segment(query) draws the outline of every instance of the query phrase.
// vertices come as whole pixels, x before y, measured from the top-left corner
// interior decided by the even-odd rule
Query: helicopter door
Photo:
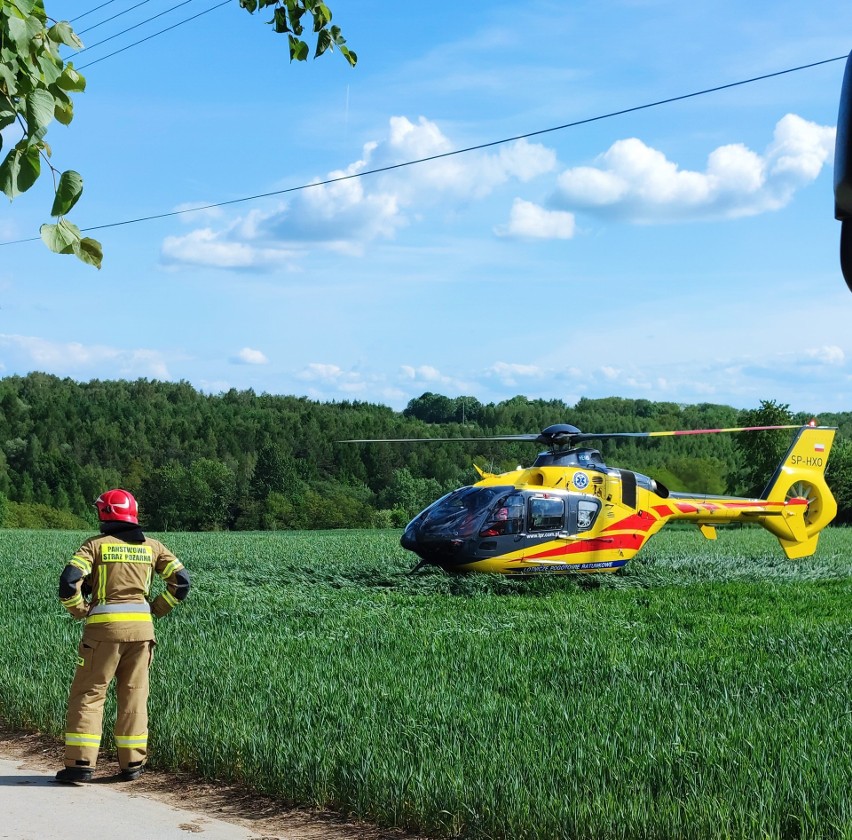
[[[531,533],[542,532],[563,531],[565,526],[565,505],[562,497],[553,497],[533,496],[529,501],[528,531]]]
[[[568,515],[567,530],[570,535],[590,530],[593,526],[601,509],[601,504],[597,499],[569,497],[568,504]]]

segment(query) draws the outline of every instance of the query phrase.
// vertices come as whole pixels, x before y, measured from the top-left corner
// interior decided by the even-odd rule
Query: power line
[[[79,55],[85,52],[117,38],[144,25],[149,22],[158,18],[180,7],[192,2],[192,0],[183,0],[180,3],[156,14],[147,19],[133,25],[100,41],[78,50],[75,55]]]
[[[123,10],[104,20],[87,28],[87,29],[79,31],[77,34],[82,35],[90,31],[114,20],[119,17],[144,5],[152,0],[142,0],[135,5]]]
[[[69,22],[74,22],[83,18],[94,12],[99,10],[109,5],[116,0],[107,0],[107,1],[94,8],[87,11],[70,20]]]
[[[311,183],[185,209],[166,212],[83,228],[87,232],[157,220],[283,195],[321,186],[326,186],[362,177],[383,173],[514,142],[592,123],[741,86],[843,60],[848,57],[844,55],[807,64],[693,92],[615,111],[555,126],[446,152]],[[13,241],[0,242],[0,247],[36,241],[41,237],[32,237]]]
[[[150,40],[156,37],[194,20],[210,12],[229,4],[232,0],[224,0],[218,4],[161,30],[146,37],[119,49],[102,57],[80,66],[78,70],[84,69],[125,51],[133,47]],[[92,45],[93,47],[103,43],[107,40],[112,40],[112,38],[103,40],[98,44]],[[192,1],[190,0],[184,0],[179,6]]]

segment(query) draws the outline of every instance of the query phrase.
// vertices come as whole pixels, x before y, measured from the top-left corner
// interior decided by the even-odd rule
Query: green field
[[[210,778],[239,781],[290,803],[328,807],[366,820],[442,837],[511,838],[852,838],[852,530],[824,532],[816,558],[787,562],[773,537],[761,531],[727,531],[708,543],[695,530],[663,532],[619,575],[517,580],[482,575],[459,578],[435,572],[407,576],[413,559],[399,548],[397,531],[177,534],[164,536],[194,575],[191,600],[157,626],[159,644],[152,674],[151,763],[161,768],[191,768]],[[0,716],[6,724],[60,735],[80,628],[64,614],[55,597],[58,573],[84,535],[80,533],[0,530],[0,589],[5,595],[0,621]]]

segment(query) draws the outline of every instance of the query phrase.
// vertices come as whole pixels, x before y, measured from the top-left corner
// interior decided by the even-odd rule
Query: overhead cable
[[[387,172],[535,137],[608,119],[729,89],[847,59],[845,54],[840,56],[765,74],[747,79],[601,114],[559,125],[420,158],[287,188],[199,206],[133,218],[126,220],[87,227],[83,231],[94,231],[168,218],[292,193],[322,186],[327,186],[363,177]],[[41,237],[2,242],[0,246],[36,241]]]
[[[191,0],[183,0],[180,3],[156,14],[121,31],[107,37],[102,40],[78,50],[75,53],[76,56],[102,45],[138,28],[156,19],[165,15],[174,10],[193,1]]]
[[[116,0],[109,0],[77,16],[68,21],[72,23],[85,17],[107,6],[112,4]]]
[[[141,0],[141,2],[121,11],[106,19],[83,30],[77,32],[78,35],[82,35],[116,19],[121,16],[130,12],[152,1],[150,0]]]
[[[210,12],[229,4],[233,0],[224,0],[218,4],[146,37],[113,52],[80,66],[76,69],[81,70],[91,66],[123,52],[133,47],[150,40],[156,37],[194,20]],[[180,5],[184,5],[192,0],[185,0]]]

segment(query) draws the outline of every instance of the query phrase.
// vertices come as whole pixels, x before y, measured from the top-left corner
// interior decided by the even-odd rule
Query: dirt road
[[[80,836],[84,825],[86,840],[113,840],[118,835],[124,840],[185,840],[192,834],[204,835],[199,840],[425,840],[414,836],[349,822],[333,814],[287,809],[268,798],[260,797],[233,786],[212,784],[188,776],[149,771],[136,782],[122,782],[117,774],[118,768],[107,761],[98,768],[92,783],[84,785],[59,785],[52,780],[62,762],[62,747],[55,740],[36,735],[0,731],[0,840],[71,840]]]

